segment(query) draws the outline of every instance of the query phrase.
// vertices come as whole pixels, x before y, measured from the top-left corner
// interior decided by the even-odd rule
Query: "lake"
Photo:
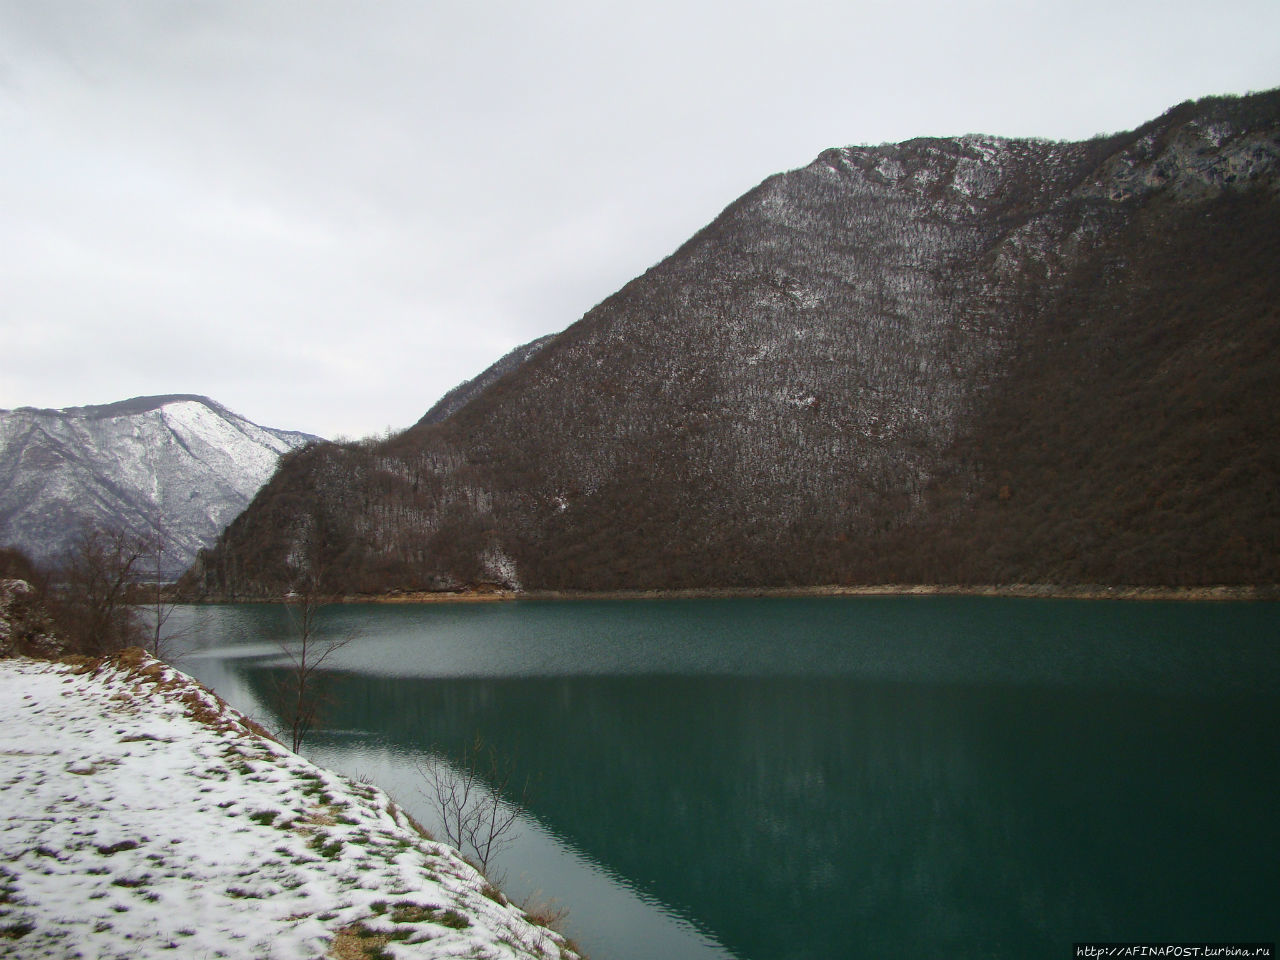
[[[497,865],[512,898],[557,902],[570,910],[565,929],[594,960],[671,960],[931,956],[954,958],[1068,957],[1076,941],[1275,941],[1280,912],[1280,605],[927,597],[602,601],[328,606],[320,614],[327,635],[354,637],[333,661],[330,708],[302,752],[325,766],[375,781],[431,828],[421,769],[457,760],[476,732],[536,783],[520,814],[519,836]],[[185,653],[177,664],[245,713],[274,724],[271,690],[291,621],[280,605],[179,607]]]

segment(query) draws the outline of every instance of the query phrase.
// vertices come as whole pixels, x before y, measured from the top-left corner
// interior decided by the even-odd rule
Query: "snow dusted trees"
[[[903,582],[1018,582],[1037,579],[1094,582],[1275,582],[1277,519],[1265,491],[1275,474],[1273,345],[1277,166],[1269,159],[1236,172],[1243,150],[1265,159],[1280,123],[1280,95],[1200,106],[1236,138],[1188,167],[1181,154],[1131,153],[1134,142],[1173,144],[1194,110],[1156,120],[1147,130],[1077,144],[961,138],[829,151],[808,167],[770,179],[738,200],[678,250],[446,414],[367,447],[325,445],[291,458],[206,559],[206,591],[221,595],[275,595],[299,524],[313,523],[334,592],[454,589],[494,582],[484,556],[506,556],[525,589],[644,589]],[[1177,189],[1165,181],[1180,170],[1195,180]],[[1223,178],[1211,189],[1198,170]]]

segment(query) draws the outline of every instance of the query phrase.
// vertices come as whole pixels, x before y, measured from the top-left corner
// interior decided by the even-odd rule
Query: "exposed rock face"
[[[1275,352],[1280,336],[1280,93],[1184,104],[1137,131],[1075,144],[971,137],[827,150],[807,167],[765,180],[674,253],[454,409],[378,446],[321,447],[293,458],[205,560],[200,577],[211,592],[272,593],[299,564],[323,567],[333,589],[409,588],[502,579],[533,587],[589,589],[920,581],[1162,583],[1278,581],[1280,522],[1267,504],[1280,473]]]
[[[175,577],[245,506],[274,470],[281,454],[316,439],[303,434],[261,427],[201,396],[141,397],[110,405],[48,410],[28,408],[0,412],[0,544],[19,546],[39,563],[54,563],[85,525],[104,524],[145,536],[163,533],[166,543],[163,574]]]

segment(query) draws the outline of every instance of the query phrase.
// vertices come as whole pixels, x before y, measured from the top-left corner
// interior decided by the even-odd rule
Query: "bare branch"
[[[470,747],[464,749],[461,762],[455,766],[440,758],[418,766],[425,785],[423,795],[434,807],[446,840],[466,855],[470,855],[481,872],[488,877],[498,855],[516,838],[520,806],[528,801],[529,783],[524,783],[517,802],[511,799],[514,768],[510,761],[500,758],[495,750],[478,734]]]
[[[86,527],[78,535],[63,561],[59,585],[52,608],[59,631],[64,635],[73,651],[93,656],[102,655],[145,642],[145,633],[132,597],[144,550],[143,543],[136,537],[119,527]]]
[[[289,662],[289,669],[276,691],[284,721],[288,729],[292,749],[297,752],[327,705],[327,698],[318,672],[331,657],[354,639],[354,635],[335,637],[325,636],[318,623],[320,600],[313,581],[309,579],[285,599],[294,630],[292,638],[279,641],[279,648]]]

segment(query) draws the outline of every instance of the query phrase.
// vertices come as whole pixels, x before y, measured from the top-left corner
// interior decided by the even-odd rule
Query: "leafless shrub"
[[[65,638],[71,651],[89,656],[100,656],[145,643],[146,633],[132,595],[145,553],[145,544],[134,535],[118,527],[86,527],[76,537],[63,560],[59,585],[50,604],[59,633]]]
[[[320,599],[313,580],[309,580],[287,598],[287,608],[293,623],[293,637],[279,641],[279,648],[287,660],[287,668],[277,688],[277,698],[292,750],[298,751],[328,702],[319,671],[330,658],[354,639],[352,635],[338,637],[326,636],[318,622]]]
[[[175,662],[177,642],[185,631],[175,629],[169,624],[176,605],[174,586],[166,580],[164,556],[169,545],[169,539],[161,525],[157,525],[157,530],[142,543],[143,550],[142,562],[147,571],[151,581],[139,585],[136,598],[140,606],[146,606],[149,620],[146,644],[148,651],[157,658],[171,663]]]
[[[544,900],[539,893],[534,893],[521,904],[521,908],[530,922],[537,926],[559,931],[569,915],[569,908],[553,898]]]
[[[435,810],[446,840],[464,854],[471,857],[481,873],[490,876],[496,857],[515,840],[521,803],[528,800],[530,785],[526,779],[519,787],[518,798],[514,799],[514,765],[510,759],[500,757],[494,748],[477,735],[456,765],[439,760],[418,766],[425,783],[423,794]]]

